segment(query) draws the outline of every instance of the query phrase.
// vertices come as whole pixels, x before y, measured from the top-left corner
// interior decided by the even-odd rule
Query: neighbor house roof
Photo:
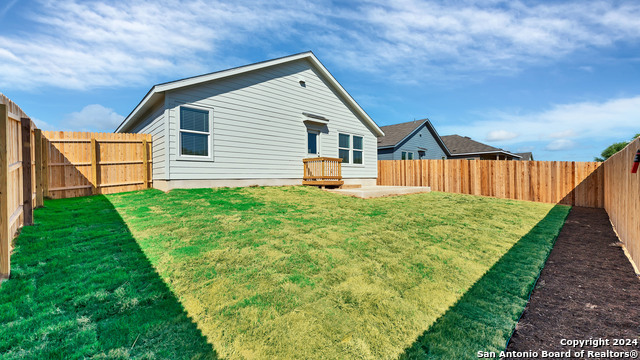
[[[533,158],[532,152],[522,152],[520,153],[515,153],[515,155],[517,155],[521,157],[521,160],[526,160],[530,161],[534,159]]]
[[[416,120],[408,122],[391,125],[383,126],[381,128],[385,135],[378,138],[378,149],[395,147],[411,136],[419,130],[424,123],[427,128],[443,150],[447,155],[451,155],[445,144],[429,120],[426,118],[421,120]]]
[[[311,51],[305,52],[270,60],[224,70],[160,84],[154,85],[136,107],[124,120],[115,131],[115,133],[135,122],[140,116],[153,107],[164,96],[164,92],[180,88],[217,80],[231,76],[258,70],[289,62],[305,59],[316,69],[343,99],[365,122],[377,136],[384,136],[383,132],[371,118],[350,95],[322,64]]]
[[[452,155],[475,155],[496,153],[500,153],[518,158],[521,157],[508,151],[475,141],[468,137],[455,134],[453,135],[442,136],[442,139]]]

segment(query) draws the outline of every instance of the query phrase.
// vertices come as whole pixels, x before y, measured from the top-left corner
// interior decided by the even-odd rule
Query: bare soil
[[[574,207],[571,211],[542,272],[528,304],[507,347],[507,351],[537,351],[540,358],[542,351],[565,352],[571,350],[572,358],[588,358],[588,351],[606,352],[640,350],[640,315],[640,280],[623,251],[604,210],[600,209]],[[561,339],[584,340],[599,338],[610,341],[608,346],[568,346],[561,343]],[[614,345],[615,339],[629,339],[632,345]],[[584,356],[575,356],[575,351],[585,350]],[[506,357],[510,359],[528,358],[523,354],[517,357]],[[610,352],[605,358],[615,358]]]

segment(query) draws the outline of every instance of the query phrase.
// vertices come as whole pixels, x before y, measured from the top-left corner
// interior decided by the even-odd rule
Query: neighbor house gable
[[[381,128],[386,135],[378,139],[378,148],[379,160],[394,159],[394,152],[402,151],[406,147],[411,147],[413,150],[429,152],[428,158],[442,158],[442,156],[449,157],[451,154],[428,118],[404,123],[385,126]],[[435,145],[436,149],[432,149]]]

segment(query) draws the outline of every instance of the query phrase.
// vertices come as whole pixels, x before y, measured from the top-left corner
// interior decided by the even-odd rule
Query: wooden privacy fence
[[[50,198],[65,198],[83,196],[94,194],[106,194],[145,189],[150,187],[152,157],[151,146],[151,135],[145,134],[124,134],[77,132],[45,131],[43,146],[46,160],[43,166],[46,181],[45,192]]]
[[[36,154],[30,145],[35,143],[35,139],[39,133],[31,121],[21,109],[4,95],[0,94],[0,278],[8,278],[10,270],[11,241],[19,228],[24,225],[29,225],[33,223],[32,211],[36,197],[35,179],[36,173],[35,168]]]
[[[55,132],[38,130],[21,108],[0,93],[0,278],[8,278],[10,274],[10,259],[12,240],[21,226],[33,224],[33,208],[43,205],[44,197],[63,198],[97,194],[103,194],[144,189],[151,186],[151,135],[143,134],[120,134],[73,132]]]
[[[498,197],[502,198],[591,207],[604,207],[604,172],[600,162],[515,161],[495,160],[383,160],[378,162],[377,185],[408,186],[429,186],[432,190],[438,191]]]
[[[636,265],[640,265],[640,172],[633,174],[631,169],[636,151],[640,148],[640,139],[635,139],[625,148],[605,161],[604,166],[605,208],[616,231],[628,250],[632,258]]]

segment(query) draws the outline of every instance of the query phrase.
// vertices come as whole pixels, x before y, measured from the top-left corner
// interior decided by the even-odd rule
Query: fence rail
[[[497,160],[380,160],[378,164],[378,185],[412,186],[430,186],[432,190],[438,191],[488,196],[511,199],[592,207],[604,208],[604,171],[600,162],[513,161]]]
[[[631,173],[631,169],[636,151],[640,148],[640,139],[634,139],[629,145],[619,152],[605,161],[604,166],[605,209],[618,235],[625,245],[636,265],[640,265],[640,173]]]
[[[46,177],[48,185],[46,191],[47,196],[53,198],[65,198],[83,196],[94,194],[106,194],[145,189],[151,186],[151,135],[145,134],[123,134],[78,132],[44,131],[43,135],[45,139],[43,145],[44,153],[43,157],[47,159],[46,170]]]
[[[151,186],[151,135],[143,134],[116,134],[73,132],[43,132],[35,126],[22,109],[2,94],[0,94],[0,279],[8,278],[10,274],[10,256],[12,249],[12,240],[21,226],[33,224],[33,207],[42,206],[44,197],[63,198],[97,194],[103,194],[144,189]]]

